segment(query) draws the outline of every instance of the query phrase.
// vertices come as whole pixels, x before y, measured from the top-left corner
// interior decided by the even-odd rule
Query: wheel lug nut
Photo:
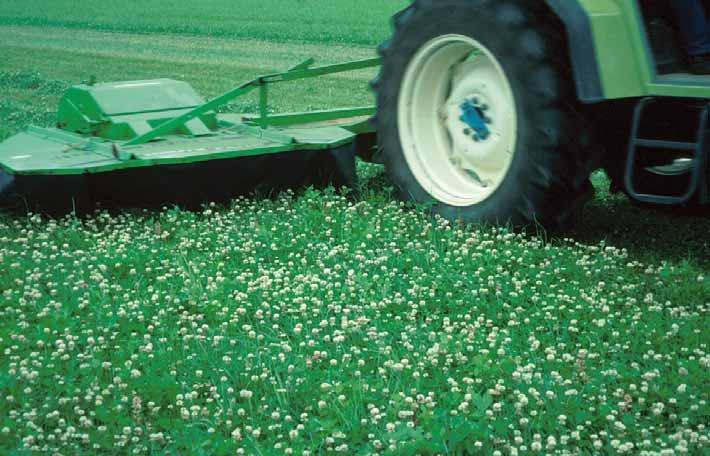
[[[464,128],[463,133],[468,136],[469,135],[471,134],[471,130],[469,129],[465,129]]]
[[[490,107],[486,104],[482,104],[480,107],[481,110],[483,111],[487,111],[489,108]]]

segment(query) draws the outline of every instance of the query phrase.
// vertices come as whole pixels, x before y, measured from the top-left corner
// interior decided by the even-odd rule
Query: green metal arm
[[[299,80],[337,73],[352,71],[379,66],[381,62],[379,58],[368,59],[339,64],[310,68],[309,67],[314,61],[310,59],[286,72],[273,74],[260,77],[245,83],[175,118],[162,123],[151,130],[125,143],[124,146],[130,146],[144,144],[161,136],[171,133],[191,120],[205,113],[213,110],[230,102],[239,97],[247,94],[258,88],[261,90],[260,99],[260,113],[262,118],[266,118],[267,96],[267,84]]]

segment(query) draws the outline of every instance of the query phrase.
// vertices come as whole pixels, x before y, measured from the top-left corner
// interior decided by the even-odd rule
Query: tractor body
[[[708,103],[710,99],[710,75],[689,74],[684,67],[685,57],[678,24],[667,0],[546,0],[547,4],[565,26],[577,96],[582,103],[606,105],[601,111],[609,114],[607,121],[595,119],[608,134],[617,136],[608,146],[615,148],[608,162],[613,164],[609,174],[617,178],[616,188],[623,188],[632,199],[645,203],[672,205],[694,203],[706,204],[710,202],[708,188],[710,184],[706,138],[708,126]]]
[[[663,2],[638,0],[546,0],[547,5],[560,19],[565,26],[578,96],[582,102],[591,103],[620,99],[647,97],[666,97],[710,99],[710,77],[685,73],[678,59],[682,58],[676,23],[667,8],[662,7]],[[665,64],[666,68],[659,67],[659,59]]]

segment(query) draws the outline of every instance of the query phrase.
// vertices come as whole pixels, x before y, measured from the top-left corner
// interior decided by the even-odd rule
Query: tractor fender
[[[596,52],[591,20],[586,11],[578,0],[544,0],[549,8],[561,21],[565,27],[567,36],[574,80],[579,100],[585,103],[594,103],[605,100],[603,91],[600,70]]]

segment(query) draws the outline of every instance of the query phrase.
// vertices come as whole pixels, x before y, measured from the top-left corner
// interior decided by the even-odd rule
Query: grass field
[[[288,193],[274,200],[241,198],[228,207],[207,207],[200,213],[169,209],[53,221],[38,216],[0,215],[0,454],[60,453],[65,454],[440,454],[471,453],[494,454],[707,454],[709,415],[710,216],[638,208],[605,190],[606,177],[595,175],[598,192],[566,239],[544,240],[487,227],[456,228],[403,208],[393,200],[379,167],[363,166],[363,195],[354,202],[331,191]],[[165,77],[184,79],[211,97],[258,74],[284,69],[312,55],[325,64],[372,56],[374,45],[388,36],[388,17],[406,1],[330,0],[83,1],[0,0],[0,140],[30,123],[51,125],[59,96],[67,86],[94,76],[103,81]],[[367,88],[370,71],[332,77],[273,95],[282,111],[363,104],[372,101]],[[248,99],[236,108],[253,111],[257,100]]]

